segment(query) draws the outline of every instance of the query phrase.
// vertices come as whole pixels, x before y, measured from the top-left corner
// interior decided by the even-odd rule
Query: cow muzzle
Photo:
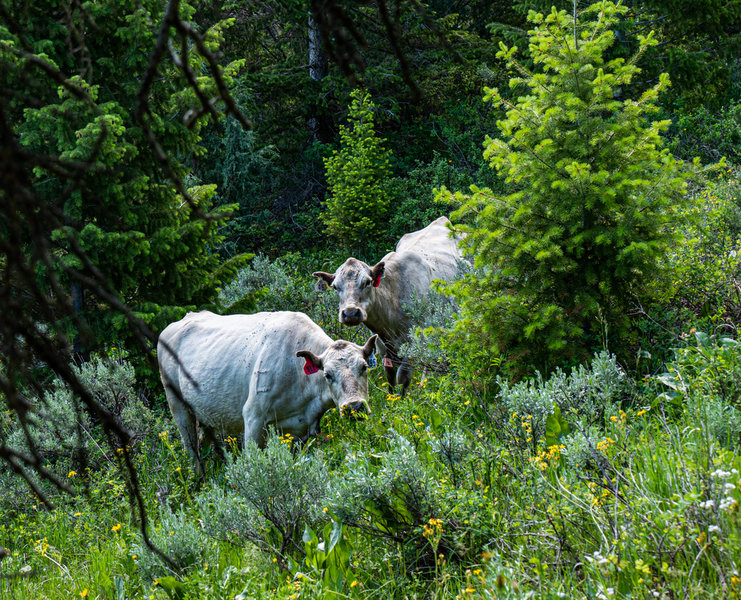
[[[366,415],[371,414],[371,411],[366,400],[358,400],[345,403],[340,408],[341,416],[356,419]]]
[[[340,322],[345,325],[354,326],[360,325],[362,323],[366,320],[366,314],[361,308],[349,306],[340,310]]]

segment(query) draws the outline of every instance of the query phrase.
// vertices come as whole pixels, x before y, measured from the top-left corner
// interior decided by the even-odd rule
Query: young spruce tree
[[[334,151],[332,156],[324,160],[329,191],[322,217],[329,234],[350,250],[366,248],[369,241],[378,240],[384,229],[381,225],[386,217],[389,202],[385,184],[390,175],[389,161],[390,152],[383,147],[384,139],[377,136],[374,127],[374,106],[368,94],[357,88],[351,94],[352,101],[350,106],[347,126],[340,126],[340,149]]]
[[[568,12],[554,10],[547,16],[531,12],[528,18],[536,26],[529,34],[529,52],[535,66],[531,72],[515,59],[517,48],[500,45],[499,57],[520,74],[509,82],[517,97],[508,100],[495,89],[486,89],[485,99],[506,110],[506,117],[497,123],[502,137],[484,140],[484,156],[504,179],[512,192],[502,197],[473,185],[471,195],[454,194],[462,207],[452,216],[468,232],[467,247],[480,271],[454,286],[462,309],[456,337],[466,351],[499,353],[513,372],[547,371],[560,363],[579,361],[623,331],[635,300],[656,277],[662,255],[675,238],[670,224],[682,200],[690,168],[663,149],[660,135],[670,122],[647,120],[657,111],[656,98],[670,84],[666,73],[636,99],[628,98],[631,82],[640,71],[636,64],[638,57],[656,42],[652,33],[639,38],[639,52],[629,60],[604,56],[614,41],[613,27],[626,8],[611,2],[598,2],[587,8],[576,22]],[[452,194],[443,188],[441,195],[450,202]]]

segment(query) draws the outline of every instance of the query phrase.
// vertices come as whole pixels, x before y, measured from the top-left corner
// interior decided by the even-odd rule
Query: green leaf
[[[546,418],[545,431],[545,437],[546,445],[549,446],[558,445],[561,439],[570,433],[570,427],[566,421],[562,418],[560,406],[553,404],[553,412]]]
[[[161,586],[171,600],[183,600],[186,588],[184,584],[171,576],[163,576],[155,579],[155,584]]]

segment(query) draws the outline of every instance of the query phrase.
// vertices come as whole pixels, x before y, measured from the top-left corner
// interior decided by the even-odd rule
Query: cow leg
[[[200,443],[200,447],[202,450],[204,440],[209,443],[213,449],[215,455],[218,455],[222,460],[224,457],[224,446],[221,439],[218,438],[213,428],[207,426],[200,422],[199,425],[201,434],[199,437]]]
[[[397,382],[402,388],[401,395],[402,399],[404,397],[408,387],[412,380],[413,367],[406,358],[401,359],[401,364],[396,375]]]
[[[264,448],[266,444],[266,423],[265,419],[257,414],[252,409],[252,403],[249,397],[243,408],[244,428],[244,439],[245,449],[249,441],[254,441],[259,448]]]
[[[182,441],[184,447],[190,456],[195,465],[197,474],[203,473],[203,469],[199,454],[197,427],[196,419],[189,407],[183,401],[180,394],[171,383],[165,386],[166,398],[172,415],[180,434]]]
[[[396,375],[397,368],[393,366],[394,361],[395,357],[391,353],[387,352],[384,357],[384,370],[389,386],[389,392],[393,394],[396,383],[397,376]],[[387,364],[393,365],[392,366],[387,366]]]

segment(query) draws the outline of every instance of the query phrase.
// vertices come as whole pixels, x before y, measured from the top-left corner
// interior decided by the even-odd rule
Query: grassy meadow
[[[51,382],[46,402],[49,419],[39,418],[29,432],[39,443],[51,469],[74,495],[45,489],[53,511],[5,468],[0,475],[0,539],[6,555],[0,563],[0,597],[16,600],[31,598],[212,598],[216,599],[297,598],[599,598],[733,598],[741,596],[739,503],[741,499],[741,345],[721,319],[739,306],[738,297],[718,284],[731,280],[738,266],[729,253],[739,246],[728,221],[735,210],[735,176],[728,172],[715,186],[697,195],[695,209],[707,217],[685,233],[689,247],[669,258],[676,274],[676,295],[637,318],[635,347],[597,349],[590,363],[515,382],[502,377],[475,377],[487,357],[451,361],[447,372],[418,369],[405,398],[390,393],[379,366],[369,375],[371,416],[356,420],[341,418],[336,409],[324,416],[321,435],[301,446],[276,433],[264,451],[227,438],[224,459],[206,447],[206,477],[197,480],[157,386],[142,389],[124,352],[117,347],[78,370],[81,378],[134,434],[131,446],[113,450],[64,386]],[[291,255],[274,261],[259,256],[222,295],[258,291],[260,309],[305,308],[332,336],[364,341],[367,331],[338,328],[333,295],[315,292],[302,259]],[[148,549],[122,466],[127,458],[136,469],[149,539],[161,554]],[[0,422],[6,437],[20,436],[10,412]],[[82,443],[86,460],[69,450]],[[695,309],[712,301],[713,311]]]

